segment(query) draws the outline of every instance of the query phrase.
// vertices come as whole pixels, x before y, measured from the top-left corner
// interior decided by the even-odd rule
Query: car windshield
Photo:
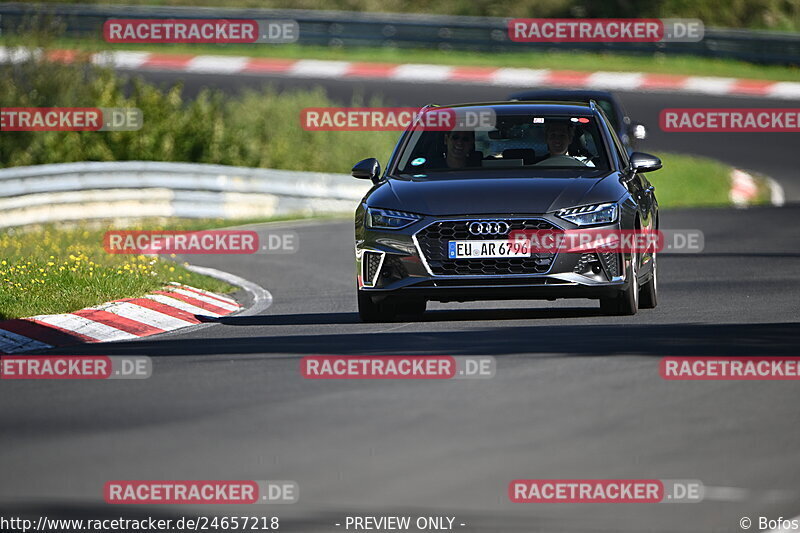
[[[411,132],[409,141],[399,156],[397,166],[398,173],[415,175],[464,169],[489,173],[500,168],[514,169],[527,168],[538,171],[556,169],[608,170],[609,166],[604,145],[595,116],[563,116],[514,115],[498,115],[493,126],[480,129],[461,128],[451,131],[435,131],[416,129]]]

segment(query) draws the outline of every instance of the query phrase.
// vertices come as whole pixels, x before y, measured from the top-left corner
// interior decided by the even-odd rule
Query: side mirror
[[[657,170],[662,168],[662,162],[658,157],[642,152],[633,152],[630,157],[630,164],[632,169],[638,172],[648,172]]]
[[[646,129],[644,125],[640,123],[633,123],[632,128],[632,134],[635,139],[642,140],[646,139]]]
[[[380,165],[377,159],[373,158],[367,158],[357,163],[352,169],[352,176],[358,179],[369,179],[376,184],[379,180],[381,169]]]

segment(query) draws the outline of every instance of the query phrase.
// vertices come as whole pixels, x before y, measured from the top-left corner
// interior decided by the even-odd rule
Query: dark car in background
[[[613,230],[650,230],[658,228],[658,206],[653,187],[642,173],[662,167],[659,158],[646,154],[627,152],[602,109],[597,104],[504,102],[440,107],[444,110],[490,110],[495,118],[493,127],[471,131],[432,131],[411,126],[403,133],[382,176],[379,161],[367,158],[354,166],[352,176],[374,182],[355,212],[355,240],[358,305],[361,319],[369,322],[390,320],[398,314],[422,314],[428,301],[452,302],[478,300],[583,298],[599,299],[603,311],[609,314],[635,314],[638,308],[655,308],[657,301],[656,251],[592,253],[528,252],[503,245],[513,231],[595,228]]]
[[[646,129],[643,124],[633,121],[627,113],[619,98],[611,92],[600,90],[579,90],[539,89],[519,92],[510,95],[509,99],[513,101],[548,101],[571,102],[582,102],[587,103],[593,99],[604,110],[612,127],[630,155],[636,148],[637,141],[646,139]]]

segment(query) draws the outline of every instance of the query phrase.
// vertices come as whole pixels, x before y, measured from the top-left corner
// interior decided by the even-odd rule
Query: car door
[[[654,202],[653,187],[644,176],[631,170],[629,157],[627,152],[619,138],[613,130],[610,131],[614,142],[614,148],[626,170],[627,179],[626,180],[627,186],[632,196],[636,202],[642,226],[642,229],[652,230],[654,223]]]
[[[656,213],[656,207],[654,193],[654,188],[643,174],[639,174],[631,169],[628,154],[615,132],[609,128],[613,142],[613,147],[617,154],[624,168],[623,174],[625,183],[632,197],[637,205],[637,209],[641,223],[641,229],[651,231],[655,229]],[[639,266],[644,265],[652,260],[654,250],[648,250],[647,252],[639,254]]]

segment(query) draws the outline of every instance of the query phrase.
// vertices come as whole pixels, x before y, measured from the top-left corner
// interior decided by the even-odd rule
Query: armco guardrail
[[[371,186],[368,182],[358,181],[347,175],[196,164],[131,161],[71,163],[0,169],[0,227],[75,220],[156,217],[215,218],[235,219],[264,217],[292,213],[314,214],[352,212],[360,199]]]
[[[510,41],[507,34],[508,19],[496,18],[295,10],[245,9],[146,6],[109,6],[101,5],[0,3],[0,29],[4,33],[15,33],[28,15],[48,14],[64,24],[69,35],[102,35],[102,23],[109,18],[222,18],[293,19],[299,23],[300,44],[331,46],[369,46],[416,47],[486,51],[573,50],[681,54],[737,59],[766,64],[800,64],[800,34],[707,28],[702,42],[632,43],[521,43]]]

